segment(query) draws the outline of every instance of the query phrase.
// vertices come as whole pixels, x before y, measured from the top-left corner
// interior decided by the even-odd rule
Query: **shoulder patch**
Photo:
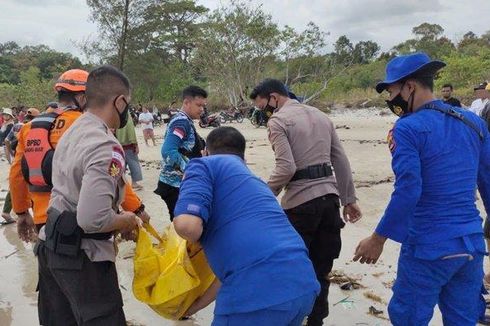
[[[173,134],[180,138],[181,139],[183,139],[184,138],[186,134],[184,129],[180,127],[175,127],[173,130]]]
[[[394,128],[388,132],[387,140],[389,149],[391,153],[393,153],[396,147],[396,143],[394,137]]]
[[[117,177],[122,175],[124,171],[125,165],[125,161],[124,154],[120,147],[116,146],[114,146],[112,150],[112,158],[109,167],[109,174],[113,177]]]

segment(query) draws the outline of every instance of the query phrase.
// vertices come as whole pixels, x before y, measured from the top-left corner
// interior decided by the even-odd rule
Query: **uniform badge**
[[[112,152],[112,158],[109,167],[109,175],[112,177],[116,177],[121,176],[124,170],[125,163],[124,154],[120,148],[116,146],[114,146]]]
[[[110,171],[109,169],[109,174],[113,177],[115,177],[119,175],[121,171],[121,169],[115,162],[111,162]]]
[[[387,139],[389,149],[391,153],[393,153],[396,147],[396,143],[394,137],[394,129],[391,129],[388,134]]]
[[[395,114],[395,115],[399,116],[403,113],[403,109],[399,106],[394,106],[393,110]]]

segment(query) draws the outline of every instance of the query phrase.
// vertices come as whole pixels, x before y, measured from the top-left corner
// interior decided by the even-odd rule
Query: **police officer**
[[[324,318],[328,316],[328,293],[329,285],[328,276],[333,266],[334,259],[338,258],[341,248],[341,240],[340,231],[344,224],[340,216],[339,208],[342,203],[344,207],[343,214],[346,221],[355,222],[361,218],[361,212],[357,204],[350,166],[333,124],[324,113],[313,107],[299,103],[296,99],[291,99],[287,89],[282,82],[272,79],[267,79],[253,89],[251,97],[260,110],[273,112],[268,124],[269,139],[275,153],[276,165],[268,181],[268,185],[276,196],[284,189],[285,193],[282,199],[282,205],[291,223],[302,237],[309,251],[309,256],[313,263],[317,278],[321,286],[321,291],[308,318],[308,326],[322,325]]]
[[[87,112],[79,118],[63,136],[58,144],[54,155],[52,179],[53,185],[46,226],[42,228],[39,235],[40,241],[37,250],[39,266],[39,298],[38,302],[40,325],[126,325],[115,265],[116,249],[114,242],[114,233],[119,232],[126,238],[132,238],[135,230],[141,222],[133,212],[119,211],[119,206],[124,196],[126,185],[124,178],[124,170],[125,162],[123,149],[110,130],[124,127],[127,121],[130,98],[130,85],[126,75],[111,66],[102,66],[95,69],[89,74],[86,88]]]
[[[397,278],[393,288],[393,295],[388,308],[391,321],[394,325],[427,325],[432,318],[434,306],[439,305],[445,325],[475,325],[481,312],[479,302],[483,273],[483,257],[485,253],[485,246],[482,234],[482,220],[475,204],[475,189],[478,185],[485,207],[490,208],[490,136],[483,120],[471,112],[445,104],[440,100],[436,100],[433,93],[434,74],[446,64],[439,61],[432,61],[424,52],[396,57],[387,64],[385,80],[375,87],[379,93],[385,90],[389,93],[388,106],[399,118],[389,136],[389,148],[392,154],[392,165],[396,178],[393,194],[382,218],[373,234],[360,242],[356,250],[354,260],[364,263],[377,263],[387,237],[402,244],[399,258]]]
[[[180,185],[184,171],[190,159],[193,158],[201,157],[201,152],[204,148],[204,141],[198,134],[194,125],[193,120],[198,119],[203,112],[206,105],[207,92],[202,88],[195,86],[190,86],[183,90],[183,100],[182,109],[175,115],[171,119],[168,125],[161,150],[162,160],[162,168],[157,188],[154,192],[164,200],[168,208],[170,219],[173,220],[175,207],[178,197]]]

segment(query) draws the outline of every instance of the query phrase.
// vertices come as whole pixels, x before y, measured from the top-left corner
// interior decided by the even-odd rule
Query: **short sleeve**
[[[105,232],[110,229],[115,213],[113,205],[116,194],[118,181],[123,176],[125,163],[123,151],[117,143],[108,141],[98,146],[96,150],[88,151],[82,181],[77,209],[77,217],[78,223],[83,230],[88,233]]]
[[[189,164],[186,169],[182,183],[181,183],[179,196],[174,213],[176,217],[182,214],[187,214],[199,217],[206,223],[210,216],[213,197],[213,184],[211,172],[203,159],[194,159]]]

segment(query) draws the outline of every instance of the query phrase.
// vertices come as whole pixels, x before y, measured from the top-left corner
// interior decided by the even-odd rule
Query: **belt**
[[[290,181],[293,181],[305,179],[315,179],[327,177],[334,175],[332,169],[330,165],[326,163],[322,163],[324,164],[312,165],[305,168],[306,169],[297,170],[294,175]]]
[[[135,151],[136,149],[136,144],[125,144],[127,145],[122,145],[123,149],[126,150],[131,150]]]
[[[108,240],[112,238],[113,237],[113,233],[112,232],[102,233],[84,233],[86,232],[82,233],[82,238],[84,239],[103,240]]]

